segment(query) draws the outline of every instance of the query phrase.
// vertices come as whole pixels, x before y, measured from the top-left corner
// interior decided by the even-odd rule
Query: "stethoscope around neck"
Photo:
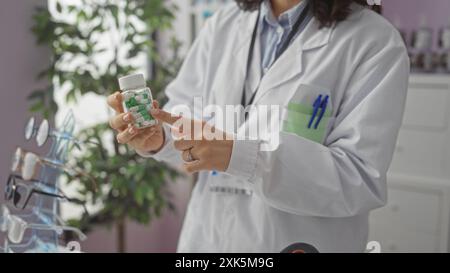
[[[246,108],[253,104],[257,93],[256,90],[253,94],[249,101],[247,103],[245,84],[247,80],[250,68],[252,62],[255,45],[258,32],[258,27],[261,16],[261,8],[259,8],[257,17],[253,32],[248,55],[245,73],[244,81],[244,85],[242,93],[241,105]],[[278,51],[275,61],[287,50],[295,36],[299,32],[302,25],[307,18],[310,10],[308,2],[291,29],[286,40]],[[215,186],[211,186],[210,191],[218,193],[238,194],[247,195],[252,195],[252,191],[247,189],[242,189],[231,187]],[[245,120],[247,120],[249,111],[244,111]],[[217,171],[213,171],[211,174],[213,177],[218,175]],[[257,91],[259,89],[259,84],[256,89]]]
[[[244,80],[244,85],[242,94],[241,105],[245,108],[253,104],[257,93],[259,88],[259,85],[248,101],[246,97],[245,82],[247,81],[252,62],[254,51],[255,46],[258,33],[258,28],[261,16],[261,6],[258,10],[258,14],[252,35],[248,56]],[[297,33],[299,32],[302,25],[308,17],[310,10],[310,6],[307,2],[306,5],[291,29],[286,40],[278,51],[276,56],[275,61],[288,49]],[[248,111],[245,111],[245,121],[248,117]]]

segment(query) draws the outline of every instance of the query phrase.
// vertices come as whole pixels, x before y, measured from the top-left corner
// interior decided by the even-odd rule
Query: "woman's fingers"
[[[119,133],[116,138],[117,138],[117,141],[122,144],[125,144],[129,142],[137,135],[138,131],[136,128],[132,127],[129,128]]]
[[[179,139],[183,137],[188,136],[192,138],[191,133],[191,125],[193,121],[189,119],[174,115],[161,109],[155,108],[150,111],[150,112],[153,117],[161,123],[165,123],[169,125],[171,130],[172,136],[175,139]],[[188,130],[184,129],[187,128]]]
[[[174,141],[174,146],[176,150],[182,151],[190,149],[193,147],[194,147],[195,143],[194,140],[178,140]]]
[[[189,162],[194,160],[193,156],[191,156],[190,151],[191,150],[185,150],[184,152],[183,150],[181,157],[182,155],[182,160],[185,162]]]
[[[158,108],[155,108],[150,111],[151,115],[156,119],[167,124],[172,125],[182,117],[178,116],[175,116],[170,113],[167,112]]]
[[[141,129],[137,129],[137,133],[135,135],[132,139],[133,143],[134,141],[133,145],[139,145],[141,144],[152,137],[156,134],[158,130],[154,127],[148,127],[150,128]]]
[[[110,126],[114,129],[120,131],[125,130],[127,126],[133,122],[133,118],[131,114],[132,113],[123,113],[119,114],[110,119]]]
[[[158,109],[159,109],[159,105],[158,101],[154,100],[153,99],[152,104],[153,108]]]
[[[123,113],[124,111],[122,104],[122,96],[120,92],[118,91],[113,94],[109,96],[108,95],[107,101],[108,105],[116,111],[116,113]]]
[[[198,160],[200,160],[199,159],[196,154],[194,149],[190,149],[182,151],[182,158],[184,162],[192,162]]]
[[[198,160],[196,161],[188,162],[184,163],[183,167],[186,172],[191,173],[195,173],[201,171],[205,169],[205,165],[203,161]]]
[[[153,126],[143,129],[140,130],[139,135],[143,135],[149,137],[155,134],[157,131],[158,130],[156,125],[154,126]]]

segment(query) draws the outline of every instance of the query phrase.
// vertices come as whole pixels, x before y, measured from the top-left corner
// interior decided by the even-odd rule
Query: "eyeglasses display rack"
[[[44,157],[28,152],[19,153],[22,149],[18,148],[14,156],[11,173],[5,191],[6,202],[2,205],[0,217],[0,231],[5,234],[4,244],[0,252],[20,253],[27,252],[56,252],[67,251],[60,239],[64,231],[70,231],[76,233],[81,241],[87,237],[75,228],[70,227],[59,217],[59,202],[74,200],[69,198],[61,191],[59,178],[67,162],[70,145],[74,140],[73,133],[75,125],[74,113],[70,111],[66,116],[61,126],[53,131],[58,133],[51,133],[46,120],[38,127],[34,127],[34,118],[30,119],[25,128],[25,138],[29,141],[33,135],[38,143],[42,142],[43,137],[48,138],[51,142],[49,150]],[[25,199],[25,204],[18,204]]]

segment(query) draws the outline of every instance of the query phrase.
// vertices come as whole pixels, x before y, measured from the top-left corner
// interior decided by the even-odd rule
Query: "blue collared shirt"
[[[281,14],[277,20],[273,14],[270,0],[265,0],[261,6],[261,16],[259,24],[260,31],[261,57],[262,75],[266,74],[266,73],[278,57],[279,51],[286,41],[293,26],[305,8],[307,0],[303,0],[298,4],[296,6]],[[297,37],[306,26],[312,17],[312,13],[309,13],[307,19],[303,22],[291,43]]]

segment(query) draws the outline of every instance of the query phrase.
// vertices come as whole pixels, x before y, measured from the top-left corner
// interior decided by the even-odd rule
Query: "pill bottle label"
[[[123,100],[123,105],[125,112],[130,113],[133,117],[135,127],[139,129],[146,128],[157,124],[157,121],[151,116],[150,111],[152,108],[152,97],[151,92],[149,88],[141,88],[143,89],[129,90],[122,92]]]

